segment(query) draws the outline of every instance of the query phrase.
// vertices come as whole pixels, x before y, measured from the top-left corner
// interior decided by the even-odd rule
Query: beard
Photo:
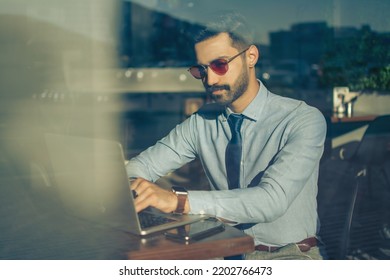
[[[249,76],[248,72],[246,68],[240,75],[232,86],[228,85],[229,84],[221,85],[209,86],[205,85],[206,92],[211,98],[213,100],[217,103],[224,106],[228,105],[232,103],[240,97],[247,90],[249,82]],[[213,92],[217,90],[224,90],[225,92],[220,94],[216,94]]]

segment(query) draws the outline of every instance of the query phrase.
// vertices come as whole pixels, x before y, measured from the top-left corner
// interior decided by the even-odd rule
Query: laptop
[[[115,141],[60,134],[46,134],[45,139],[53,171],[53,175],[60,199],[67,213],[87,221],[105,225],[139,235],[145,235],[177,227],[208,218],[208,215],[174,214],[167,214],[151,207],[137,214],[135,209],[133,196],[129,186],[129,181],[126,172],[124,154],[121,144]]]

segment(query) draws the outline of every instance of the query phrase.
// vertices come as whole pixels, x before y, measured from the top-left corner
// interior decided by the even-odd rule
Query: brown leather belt
[[[317,239],[314,237],[310,237],[308,238],[303,240],[297,243],[295,243],[299,248],[301,251],[302,252],[306,252],[310,250],[313,247],[317,246]],[[281,247],[261,245],[262,244],[255,246],[255,250],[260,251],[273,252],[283,247]]]

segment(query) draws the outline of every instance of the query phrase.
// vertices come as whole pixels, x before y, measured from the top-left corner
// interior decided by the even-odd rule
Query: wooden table
[[[347,116],[341,116],[333,115],[331,118],[331,122],[334,123],[359,122],[369,122],[373,120],[378,116],[376,115],[357,115],[349,117]]]
[[[166,239],[162,234],[157,234],[146,238],[136,237],[133,238],[132,243],[137,247],[127,252],[127,259],[141,259],[145,260],[160,259],[168,260],[177,259],[207,259],[230,256],[250,252],[254,250],[254,243],[252,238],[234,227],[226,226],[224,231],[199,241],[189,244],[183,244]]]

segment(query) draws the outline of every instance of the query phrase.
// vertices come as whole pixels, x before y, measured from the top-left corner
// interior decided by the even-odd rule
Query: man
[[[246,259],[322,259],[316,237],[319,229],[316,200],[319,163],[322,154],[326,131],[326,123],[321,113],[303,102],[274,95],[256,78],[255,65],[259,58],[259,52],[246,35],[247,27],[239,16],[232,14],[221,16],[220,21],[202,31],[196,40],[195,53],[199,64],[188,69],[194,77],[201,80],[207,92],[215,102],[206,105],[175,128],[164,138],[129,162],[127,168],[129,177],[138,177],[130,186],[138,195],[135,201],[137,212],[151,205],[165,212],[205,213],[238,223],[240,228],[253,237],[256,247],[255,252],[245,255]],[[197,158],[200,159],[211,186],[211,191],[172,191],[163,189],[153,183],[160,177]],[[239,119],[239,125],[233,125],[235,119]]]

